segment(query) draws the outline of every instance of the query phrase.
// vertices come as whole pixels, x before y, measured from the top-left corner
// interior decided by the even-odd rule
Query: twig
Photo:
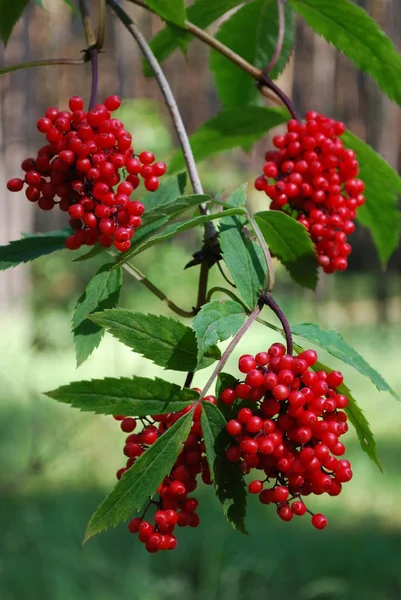
[[[193,189],[195,194],[203,194],[203,190],[186,130],[175,99],[169,84],[152,50],[132,19],[120,6],[115,0],[107,0],[108,4],[126,28],[134,38],[148,62],[153,72],[162,94],[171,117],[185,160]],[[206,210],[206,206],[203,206],[203,210]]]
[[[196,314],[195,311],[185,311],[179,307],[172,301],[158,288],[151,282],[147,278],[142,272],[133,265],[129,263],[124,263],[123,268],[128,272],[138,281],[143,285],[163,302],[176,314],[185,318],[191,318]]]
[[[89,110],[93,108],[96,102],[98,87],[98,57],[97,40],[93,29],[89,10],[87,0],[79,0],[79,5],[81,16],[81,18],[85,34],[87,45],[86,53],[91,63],[92,80],[91,81],[91,91],[89,103]]]
[[[233,338],[227,347],[213,372],[209,379],[205,385],[201,393],[200,398],[204,397],[211,386],[223,369],[227,361],[238,343],[242,338],[259,315],[264,304],[264,302],[259,302],[244,324],[241,328]]]
[[[12,65],[0,67],[0,75],[15,71],[24,69],[40,67],[45,66],[68,65],[81,65],[88,61],[84,58],[80,59],[60,58],[54,59],[47,59],[27,62],[19,63]]]
[[[97,35],[96,46],[99,51],[103,48],[104,42],[105,33],[106,13],[106,0],[100,0],[99,20],[98,29]]]
[[[244,304],[240,298],[238,298],[231,290],[221,287],[217,286],[212,288],[208,291],[207,302],[211,302],[210,301],[212,297],[215,293],[223,293],[230,297],[230,298],[236,302],[237,302],[244,308],[245,312],[249,313],[249,311],[248,307]]]
[[[85,34],[88,49],[96,46],[96,37],[92,26],[87,0],[79,0],[79,6],[81,17],[82,22]]]
[[[264,237],[256,221],[252,215],[247,211],[247,217],[252,226],[261,246],[266,262],[267,267],[266,280],[265,278],[264,288],[267,292],[271,292],[273,290],[275,283],[275,271],[271,255],[268,246]]]
[[[279,319],[283,327],[285,335],[287,347],[287,353],[292,356],[293,350],[293,345],[292,334],[289,323],[283,312],[273,298],[269,292],[267,292],[260,297],[261,302],[270,307]]]
[[[90,110],[95,106],[98,90],[98,83],[99,79],[98,72],[98,48],[91,48],[88,52],[90,57],[92,78],[91,79],[91,91],[89,103],[88,110]]]
[[[263,75],[268,75],[273,69],[276,65],[279,58],[281,54],[282,49],[285,35],[285,9],[284,11],[285,0],[277,0],[278,20],[278,34],[276,46],[273,54],[271,59],[268,64],[263,71]]]
[[[264,85],[265,86],[270,89],[278,96],[289,111],[293,118],[299,121],[299,117],[291,100],[278,85],[273,82],[267,75],[262,75],[258,82],[258,89],[262,90]]]

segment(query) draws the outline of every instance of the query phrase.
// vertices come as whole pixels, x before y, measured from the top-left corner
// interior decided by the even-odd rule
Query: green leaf
[[[119,309],[115,309],[89,315],[91,320],[105,329],[120,341],[138,353],[151,360],[156,364],[165,368],[178,371],[194,371],[200,366],[204,368],[220,358],[220,351],[215,347],[209,349],[204,356],[209,360],[204,360],[202,364],[198,366],[198,350],[195,335],[192,329],[180,322],[169,317],[147,314]]]
[[[205,29],[212,23],[218,19],[228,11],[242,3],[244,0],[196,0],[187,10],[188,20],[200,28]],[[156,35],[152,40],[150,44],[152,50],[159,62],[163,62],[175,49],[179,47],[184,38],[188,43],[194,36],[182,30],[177,36],[177,29],[166,27]],[[143,66],[145,76],[151,76],[154,74],[145,60]]]
[[[174,199],[174,201],[160,205],[144,214],[142,220],[143,224],[147,225],[153,222],[161,220],[168,216],[168,221],[190,208],[210,201],[210,196],[204,194],[202,195],[194,195],[182,196]]]
[[[317,283],[317,265],[315,248],[304,226],[291,217],[284,213],[279,211],[264,211],[253,215],[270,249],[285,266],[293,279],[302,286],[315,290]]]
[[[168,22],[184,27],[186,16],[186,12],[184,2],[184,0],[146,0],[146,1],[150,8],[154,11],[163,19]]]
[[[34,0],[35,4],[41,8],[46,10],[46,9],[42,1],[43,0]]]
[[[231,300],[225,300],[208,303],[204,305],[194,319],[193,326],[198,343],[199,359],[202,358],[207,349],[215,344],[219,341],[223,341],[236,334],[243,324],[246,316],[244,309],[240,304]]]
[[[224,260],[228,268],[238,290],[248,308],[253,309],[256,304],[260,290],[263,288],[266,274],[266,264],[262,250],[258,244],[252,241],[250,237],[250,230],[246,227],[247,222],[246,219],[235,217],[227,217],[221,220],[219,238]]]
[[[8,269],[54,252],[65,248],[65,240],[72,234],[68,228],[64,230],[35,234],[19,240],[11,241],[8,245],[0,246],[0,271]]]
[[[189,138],[195,158],[199,162],[210,156],[238,147],[251,145],[273,128],[287,121],[288,117],[287,111],[277,108],[267,108],[251,106],[244,111],[242,107],[223,110],[215,117],[205,123]],[[185,167],[185,161],[180,151],[173,155],[169,168],[171,172],[176,172]]]
[[[28,4],[29,0],[0,0],[0,38],[6,47],[9,38],[14,27],[17,23],[22,15],[24,10]]]
[[[85,541],[94,535],[117,525],[122,521],[126,520],[143,507],[147,500],[155,494],[158,487],[164,478],[171,470],[182,448],[182,444],[188,437],[192,423],[193,410],[183,416],[174,424],[151,446],[138,458],[133,466],[127,470],[114,489],[100,505],[89,522],[85,535]]]
[[[233,527],[243,533],[247,534],[245,523],[247,500],[246,484],[238,463],[229,462],[225,456],[225,450],[230,442],[230,438],[225,429],[226,421],[223,415],[217,407],[209,402],[203,402],[202,406],[201,421],[208,463],[213,477],[217,496],[221,503],[226,517]]]
[[[366,204],[357,209],[357,219],[370,230],[381,260],[384,266],[398,246],[401,228],[400,212],[398,206],[401,193],[401,176],[377,153],[371,147],[358,137],[348,131],[341,137],[344,144],[355,151],[360,165],[360,177],[365,183],[365,194]]]
[[[347,56],[359,69],[368,73],[375,79],[383,91],[393,100],[401,105],[401,56],[392,42],[376,22],[370,17],[366,11],[347,0],[294,0],[290,0],[291,6],[305,19],[309,26]]]
[[[107,248],[99,244],[95,244],[88,252],[86,252],[77,258],[73,259],[72,263],[73,262],[84,262],[100,255],[106,252]]]
[[[228,207],[240,207],[245,206],[247,199],[247,192],[248,184],[246,183],[236,190],[231,193],[225,204]]]
[[[102,310],[114,308],[118,303],[122,282],[122,269],[111,270],[115,263],[109,263],[103,265],[88,284],[85,290],[78,300],[73,317],[72,324],[76,354],[77,366],[79,366],[87,359],[98,346],[104,334],[104,329],[92,321],[88,320],[89,315]]]
[[[392,389],[378,372],[370,366],[360,354],[353,348],[344,342],[342,335],[338,332],[333,330],[322,330],[317,324],[311,323],[301,323],[292,327],[292,331],[293,335],[298,336],[322,348],[332,355],[355,369],[363,375],[369,378],[378,390],[390,392],[396,399],[401,400],[400,396]]]
[[[216,36],[219,41],[253,65],[263,70],[268,65],[276,47],[278,32],[278,17],[277,0],[257,0],[253,2],[248,2],[229,19],[224,21]],[[220,100],[225,108],[243,107],[248,105],[261,103],[261,96],[251,77],[219,52],[213,50],[210,55],[210,67],[214,75],[215,83]],[[273,80],[282,72],[288,61],[294,44],[294,23],[293,12],[289,5],[285,5],[285,34],[283,46],[278,62],[269,75]]]
[[[62,386],[45,394],[51,398],[60,402],[68,404],[85,412],[89,411],[98,414],[122,414],[137,417],[174,412],[181,410],[194,402],[200,395],[196,392],[186,388],[182,389],[177,385],[158,378],[152,379],[140,377],[130,378],[108,378],[85,381],[73,382],[68,385]]]
[[[175,200],[183,195],[186,184],[187,176],[185,171],[177,176],[168,178],[165,182],[163,182],[157,190],[146,195],[142,200],[145,207],[145,212],[142,218],[145,218],[147,214],[153,211],[157,208],[167,204],[167,205],[175,201]]]
[[[133,247],[131,251],[125,253],[121,261],[117,265],[121,265],[128,261],[132,257],[144,251],[153,246],[176,236],[190,229],[216,219],[222,219],[223,215],[236,215],[245,213],[244,209],[238,208],[233,208],[213,214],[199,216],[185,221],[173,223],[164,228],[160,233],[150,238],[141,245]]]

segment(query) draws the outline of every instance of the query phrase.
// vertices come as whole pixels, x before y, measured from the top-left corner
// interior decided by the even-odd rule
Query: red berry
[[[9,191],[16,192],[21,191],[23,187],[24,183],[22,179],[16,178],[12,179],[10,179],[7,183],[7,187]]]
[[[313,526],[317,529],[323,529],[327,526],[328,522],[327,518],[322,514],[315,514],[314,516],[313,514],[311,521]]]

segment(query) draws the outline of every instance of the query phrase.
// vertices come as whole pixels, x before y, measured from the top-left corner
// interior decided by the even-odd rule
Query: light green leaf
[[[184,0],[145,0],[152,10],[153,10],[163,19],[168,22],[170,22],[179,26],[184,26],[186,15]]]
[[[298,336],[309,342],[322,348],[332,355],[355,369],[363,375],[369,378],[378,390],[390,392],[396,399],[401,400],[400,396],[392,389],[378,372],[370,366],[360,354],[353,348],[344,342],[342,335],[338,332],[333,330],[322,330],[317,324],[311,323],[302,323],[293,326],[292,331],[293,335]]]
[[[165,368],[178,371],[193,371],[199,368],[205,368],[220,358],[220,351],[215,347],[210,348],[205,354],[205,360],[198,364],[198,350],[195,335],[192,329],[177,320],[167,317],[118,309],[113,309],[90,315],[91,320],[105,329],[120,341],[138,353],[151,360],[156,364]]]
[[[249,309],[253,309],[256,304],[259,294],[264,284],[266,273],[266,262],[261,247],[251,239],[251,232],[247,225],[247,220],[240,217],[227,217],[221,220],[219,238],[224,260],[229,270],[235,284],[246,305]]]
[[[246,315],[243,307],[239,304],[231,300],[225,300],[208,303],[204,305],[194,319],[193,326],[198,343],[199,359],[202,358],[207,349],[215,344],[219,341],[223,341],[236,334],[244,322]]]
[[[126,414],[133,417],[138,417],[179,411],[191,404],[199,397],[198,393],[186,388],[182,389],[177,385],[163,380],[159,378],[151,379],[140,377],[130,378],[109,378],[86,381],[73,382],[68,385],[62,386],[45,394],[58,402],[66,403],[85,412],[89,411],[97,414],[114,415]]]
[[[315,248],[304,226],[291,217],[284,213],[279,211],[264,211],[253,215],[270,249],[285,266],[293,279],[302,286],[315,290],[317,281],[317,264]]]
[[[288,120],[288,114],[284,109],[250,106],[244,111],[242,107],[223,110],[215,117],[205,123],[189,138],[195,158],[199,162],[210,156],[239,147],[251,145],[273,128]],[[177,152],[171,159],[170,172],[176,172],[185,167],[185,162],[181,152]]]
[[[364,9],[346,0],[290,0],[290,4],[305,20],[309,26],[347,56],[354,63],[357,68],[370,74],[389,97],[401,105],[401,56],[392,42],[376,22]]]
[[[72,324],[76,354],[77,366],[79,366],[86,360],[99,345],[104,333],[104,329],[88,319],[89,315],[102,310],[114,308],[118,303],[122,282],[122,269],[111,270],[115,263],[109,263],[102,266],[92,279],[83,293],[78,300],[73,317]]]
[[[96,534],[115,526],[129,518],[144,506],[149,497],[153,497],[162,480],[169,474],[182,448],[183,443],[189,435],[193,417],[193,410],[183,416],[174,424],[151,446],[138,458],[133,466],[127,470],[114,489],[100,505],[89,522],[85,535],[85,541]]]

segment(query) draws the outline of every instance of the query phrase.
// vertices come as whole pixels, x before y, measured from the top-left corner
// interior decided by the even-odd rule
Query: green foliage
[[[370,230],[380,258],[384,266],[398,246],[401,228],[401,216],[398,206],[401,193],[401,177],[386,161],[367,144],[348,130],[342,137],[344,144],[355,151],[360,165],[360,178],[365,182],[365,192],[366,204],[357,210],[357,219]]]
[[[247,500],[246,484],[238,463],[231,463],[226,459],[224,451],[229,443],[229,437],[225,430],[226,420],[218,408],[209,402],[203,402],[202,407],[201,420],[206,449],[207,458],[210,469],[213,474],[217,497],[220,501],[227,519],[235,529],[245,534],[247,533],[245,523]]]
[[[105,329],[120,341],[138,353],[151,360],[156,364],[165,368],[178,371],[193,371],[198,368],[205,368],[211,364],[220,357],[220,351],[215,347],[210,348],[205,354],[205,359],[198,364],[198,349],[194,331],[177,320],[167,317],[118,309],[113,309],[90,315],[91,320]]]
[[[45,394],[51,398],[59,402],[68,404],[85,412],[89,411],[97,414],[114,415],[124,414],[129,416],[138,417],[179,411],[194,402],[200,394],[187,388],[181,389],[178,385],[170,383],[159,378],[151,379],[140,377],[130,378],[109,378],[86,381],[73,382],[68,385],[62,386]]]
[[[26,236],[22,239],[11,241],[8,245],[0,246],[0,271],[14,267],[22,263],[28,262],[40,257],[65,248],[65,241],[72,232],[68,229]]]
[[[230,300],[212,302],[204,305],[194,319],[193,326],[198,343],[199,359],[201,359],[209,347],[214,345],[219,341],[223,341],[236,334],[244,322],[246,314],[243,307],[239,303]]]
[[[239,217],[227,217],[221,220],[219,238],[224,260],[229,270],[235,284],[244,301],[248,308],[253,309],[256,304],[259,293],[263,286],[266,274],[266,263],[260,245],[253,241],[250,236],[251,232],[247,225],[246,219]]]
[[[169,473],[182,448],[183,443],[189,435],[193,417],[193,410],[183,416],[137,459],[134,465],[126,471],[114,489],[97,509],[89,522],[85,536],[85,541],[96,534],[115,526],[132,516],[143,507],[147,500],[154,495],[163,478]]]
[[[401,105],[401,56],[392,42],[376,22],[370,17],[366,11],[347,0],[294,0],[290,0],[291,5],[306,21],[309,26],[352,60],[357,68],[370,74],[389,97]]]
[[[338,332],[333,330],[322,330],[317,324],[311,323],[304,323],[292,326],[292,334],[302,338],[322,348],[333,356],[341,360],[348,365],[351,366],[363,375],[369,378],[378,390],[390,392],[393,396],[399,400],[401,399],[397,393],[392,389],[378,372],[370,366],[360,354],[353,348],[344,342],[342,335]]]
[[[207,203],[211,198],[207,195],[190,195],[176,198],[171,202],[160,205],[155,208],[144,213],[143,218],[143,224],[146,225],[156,221],[164,219],[166,216],[170,220],[192,207],[194,207],[203,203]]]
[[[227,12],[242,3],[242,0],[196,0],[187,10],[188,20],[197,26],[204,29]],[[190,41],[193,36],[187,32],[181,30],[178,32],[176,28],[166,27],[154,37],[150,44],[152,50],[159,62],[163,62],[180,44],[183,40]],[[153,73],[146,61],[144,61],[143,67],[145,76],[153,76]]]
[[[230,208],[236,207],[240,207],[245,206],[247,198],[247,189],[248,185],[245,183],[236,190],[232,192],[227,200],[224,205]]]
[[[245,4],[228,20],[224,22],[217,34],[216,38],[254,66],[263,70],[269,63],[276,47],[278,32],[278,17],[277,0],[257,0]],[[212,51],[210,57],[210,67],[213,73],[218,94],[224,108],[232,108],[261,103],[262,97],[251,77],[217,51]],[[289,5],[285,6],[285,37],[280,57],[270,76],[273,80],[281,73],[287,63],[293,48],[294,38],[294,25],[293,12]]]
[[[282,212],[276,211],[264,211],[253,215],[270,249],[285,266],[293,279],[302,286],[315,290],[318,278],[317,273],[317,265],[315,248],[304,226],[288,215]]]
[[[0,38],[4,45],[6,46],[13,29],[21,17],[25,9],[28,4],[29,0],[0,0]]]
[[[85,290],[78,300],[72,320],[72,325],[76,352],[77,366],[79,366],[86,360],[99,345],[104,333],[104,329],[92,321],[88,320],[88,315],[107,309],[114,308],[118,303],[122,282],[122,269],[109,270],[113,267],[114,263],[108,263],[103,265],[88,284]]]
[[[238,147],[246,147],[255,142],[273,128],[288,120],[288,114],[284,109],[250,106],[245,110],[241,107],[223,110],[204,124],[189,138],[196,161],[200,161],[210,156]],[[185,163],[182,153],[178,151],[172,158],[169,168],[169,172],[176,172],[182,169]]]
[[[222,219],[223,215],[239,215],[244,213],[244,209],[238,208],[233,208],[225,211],[213,214],[203,215],[184,221],[172,223],[163,228],[161,232],[151,237],[141,245],[132,247],[132,250],[127,252],[118,264],[121,265],[128,261],[132,257],[146,250],[151,247],[174,237],[188,230],[211,221],[218,219]]]
[[[160,17],[166,21],[170,22],[179,26],[184,26],[186,15],[184,0],[146,0],[146,1],[150,8],[156,12]]]

